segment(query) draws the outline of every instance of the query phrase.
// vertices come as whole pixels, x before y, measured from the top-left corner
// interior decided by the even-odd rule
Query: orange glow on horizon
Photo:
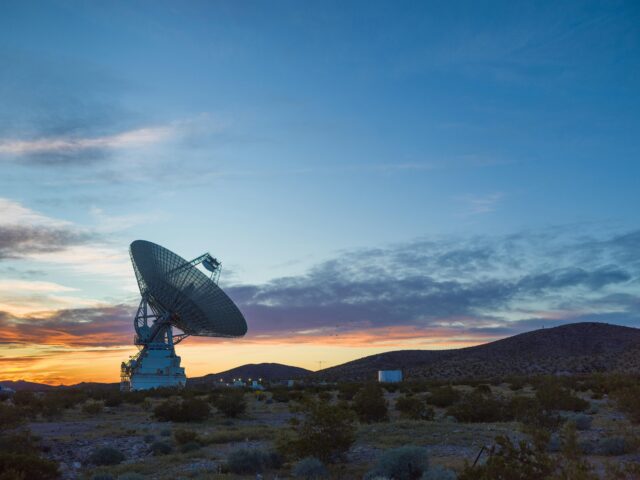
[[[469,318],[449,319],[446,325],[423,328],[407,325],[383,327],[360,326],[361,329],[348,331],[330,328],[293,332],[250,333],[247,337],[236,339],[222,339],[199,337],[191,337],[176,347],[189,377],[224,371],[248,363],[280,363],[315,370],[336,365],[363,357],[392,350],[407,349],[425,349],[434,350],[469,347],[498,339],[495,335],[464,332],[463,326]],[[48,321],[55,316],[53,312],[39,312],[37,316],[14,316],[12,322],[0,324],[0,380],[23,380],[54,385],[87,382],[119,382],[120,363],[137,351],[131,343],[133,332],[123,330],[121,322],[78,322],[72,326]]]
[[[406,349],[431,349],[461,348],[485,343],[497,338],[486,335],[461,334],[448,328],[418,329],[414,327],[398,326],[348,332],[337,335],[296,335],[285,337],[250,337],[232,340],[224,340],[192,337],[176,347],[189,377],[224,371],[248,363],[274,362],[316,370],[320,364],[325,368],[367,356],[391,350]],[[101,347],[89,346],[90,339],[83,339],[83,344],[65,345],[65,341],[75,342],[75,336],[57,332],[48,340],[55,339],[56,343],[23,345],[17,343],[0,348],[1,380],[23,380],[55,385],[85,382],[119,382],[120,363],[136,352],[134,346],[126,345]],[[0,334],[4,339],[19,340],[3,331]],[[103,337],[99,335],[91,340],[99,342]]]

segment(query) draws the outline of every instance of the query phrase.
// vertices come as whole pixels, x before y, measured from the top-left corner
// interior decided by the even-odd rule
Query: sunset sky
[[[134,352],[132,321],[139,297],[128,254],[129,243],[138,238],[156,242],[189,259],[208,251],[224,263],[220,283],[244,312],[250,332],[242,339],[187,339],[177,347],[189,377],[216,372],[246,363],[279,362],[315,370],[386,350],[413,348],[454,348],[482,343],[529,330],[584,320],[640,327],[640,9],[638,2],[491,2],[447,2],[29,1],[19,0],[0,3],[0,380],[22,379],[56,384],[86,381],[119,381],[119,363]]]

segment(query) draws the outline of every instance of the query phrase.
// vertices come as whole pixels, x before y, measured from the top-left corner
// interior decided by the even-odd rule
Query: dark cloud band
[[[92,241],[93,237],[90,233],[81,232],[72,227],[28,226],[30,225],[0,225],[0,259],[7,258],[18,258],[33,253],[46,253],[60,251],[71,246],[83,244]]]

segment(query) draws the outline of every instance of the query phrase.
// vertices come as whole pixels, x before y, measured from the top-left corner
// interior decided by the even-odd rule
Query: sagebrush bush
[[[17,391],[12,398],[14,405],[21,407],[24,407],[38,409],[40,408],[42,402],[40,398],[34,393],[29,391]]]
[[[186,444],[192,442],[199,442],[199,437],[197,432],[189,430],[179,429],[173,432],[174,438],[177,444],[181,445]]]
[[[83,405],[82,410],[83,412],[91,415],[95,415],[101,413],[103,410],[103,403],[98,401],[89,401]]]
[[[272,396],[272,400],[281,403],[286,403],[290,401],[289,393],[286,389],[282,388],[277,388],[279,389],[273,389],[271,390]]]
[[[526,428],[541,429],[556,429],[562,423],[563,419],[558,415],[544,410],[536,398],[521,396],[518,395],[513,397],[507,402],[506,407],[509,416],[514,419],[523,423]]]
[[[123,398],[121,394],[119,393],[113,393],[109,395],[104,399],[104,405],[107,407],[116,407],[122,404],[123,402]]]
[[[357,383],[339,383],[338,386],[338,399],[347,401],[351,401],[358,392],[361,389],[362,385]]]
[[[195,451],[200,449],[202,445],[198,442],[193,441],[180,445],[180,450],[183,454],[184,453]]]
[[[593,468],[591,464],[583,460],[582,456],[584,451],[584,447],[579,441],[575,424],[572,422],[567,422],[562,429],[562,456],[556,457],[557,478],[564,479],[595,480],[599,477],[592,473]]]
[[[512,416],[519,421],[524,421],[530,417],[535,415],[542,410],[542,408],[538,401],[534,398],[519,395],[515,395],[508,401],[508,408]]]
[[[163,441],[156,441],[150,445],[150,450],[154,456],[159,456],[166,455],[172,452],[173,448],[169,442]]]
[[[444,408],[450,406],[460,399],[461,394],[451,386],[442,386],[431,390],[430,395],[426,398],[427,403],[435,406]]]
[[[369,423],[374,422],[384,421],[388,419],[388,404],[384,397],[384,393],[381,387],[377,384],[373,383],[368,383],[354,396],[353,403],[353,409],[357,414],[360,421]]]
[[[373,469],[368,472],[365,478],[370,479],[378,477],[383,477],[396,480],[412,480],[420,478],[428,469],[429,464],[426,449],[421,447],[413,446],[404,446],[386,451],[380,456]]]
[[[567,388],[566,388],[556,379],[547,379],[538,385],[536,392],[536,398],[544,410],[560,410],[573,411],[577,412],[586,410],[589,406],[589,402],[578,397]]]
[[[212,401],[217,410],[221,412],[225,417],[234,418],[244,413],[247,405],[244,395],[244,391],[240,389],[226,389]]]
[[[278,452],[285,456],[292,456],[296,458],[302,458],[311,456],[316,457],[325,462],[333,461],[345,455],[355,440],[355,416],[352,410],[339,405],[332,405],[324,402],[314,401],[307,401],[300,406],[300,412],[304,416],[292,425],[293,431],[290,436],[284,435],[279,438],[278,445]]]
[[[278,468],[280,462],[275,455],[256,449],[245,449],[243,448],[230,453],[227,459],[227,466],[232,473],[241,474],[258,474],[270,468]]]
[[[476,386],[474,391],[480,394],[491,395],[492,391],[490,385],[486,384],[481,384]]]
[[[398,398],[395,405],[396,410],[405,418],[420,420],[433,420],[435,413],[433,409],[427,405],[424,399],[418,396],[409,396],[405,395]]]
[[[121,463],[125,458],[124,454],[120,451],[114,448],[110,447],[104,447],[96,449],[92,452],[89,458],[89,463],[99,466],[114,465]]]
[[[29,453],[18,453],[0,452],[0,472],[10,472],[16,479],[24,479],[53,480],[59,478],[58,464],[56,462],[41,458],[37,454]]]
[[[25,422],[26,418],[25,412],[21,409],[15,406],[0,403],[0,429],[7,429],[15,427]]]
[[[292,471],[292,475],[297,478],[302,478],[306,480],[314,480],[324,478],[330,476],[324,464],[318,459],[314,457],[306,457],[297,462],[293,467]]]
[[[0,451],[6,453],[34,454],[38,454],[39,450],[39,447],[35,437],[31,434],[30,430],[25,430],[8,432],[0,436]]]
[[[209,404],[202,400],[195,398],[191,398],[180,401],[166,400],[157,405],[154,409],[154,416],[160,421],[186,422],[197,421],[201,421],[205,419],[209,416],[210,410]]]
[[[622,388],[616,391],[613,395],[619,408],[635,423],[640,423],[640,386],[634,385]]]
[[[504,402],[490,396],[474,392],[464,396],[459,402],[451,406],[447,410],[447,415],[452,416],[460,422],[476,423],[479,422],[491,422],[508,421],[513,418]]]
[[[29,429],[4,432],[0,431],[0,452],[1,456],[0,461],[0,480],[26,480],[32,478],[57,478],[58,474],[58,464],[40,457],[41,451],[41,447],[38,443],[37,438],[31,434]]]
[[[499,435],[496,439],[496,447],[493,455],[489,456],[485,464],[473,466],[467,464],[459,476],[457,480],[494,480],[498,479],[511,480],[544,480],[550,478],[556,467],[546,451],[525,441],[515,444],[507,437]]]

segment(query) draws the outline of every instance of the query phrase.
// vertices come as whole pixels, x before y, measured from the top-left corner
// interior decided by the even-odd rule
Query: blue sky
[[[106,309],[135,303],[136,291],[127,257],[127,245],[137,237],[152,240],[191,258],[209,250],[224,262],[222,281],[248,313],[249,331],[290,334],[296,322],[314,324],[314,333],[341,318],[340,331],[359,332],[376,325],[426,329],[456,324],[450,343],[473,341],[474,328],[493,328],[494,337],[539,325],[540,311],[551,321],[607,318],[633,325],[638,317],[638,267],[640,115],[640,9],[635,2],[130,2],[14,1],[0,5],[0,189],[4,231],[0,231],[0,311],[7,312],[7,326],[43,323],[42,312]],[[483,289],[495,301],[475,304],[482,295],[465,287],[486,280],[531,290],[516,299]],[[456,297],[430,297],[425,279],[465,284]],[[390,290],[346,295],[366,274],[384,279]],[[375,295],[405,302],[406,315],[396,315],[371,300]],[[542,295],[528,283],[543,275],[560,290],[554,298]],[[300,303],[307,290],[326,295],[329,311],[311,312],[305,309],[324,302],[313,294],[309,305]],[[423,299],[416,303],[390,293],[411,276],[407,289]],[[474,271],[447,263],[453,256],[472,263]],[[416,332],[391,346],[407,346]],[[523,321],[518,328],[505,327],[505,321]],[[359,343],[350,355],[364,353]]]

